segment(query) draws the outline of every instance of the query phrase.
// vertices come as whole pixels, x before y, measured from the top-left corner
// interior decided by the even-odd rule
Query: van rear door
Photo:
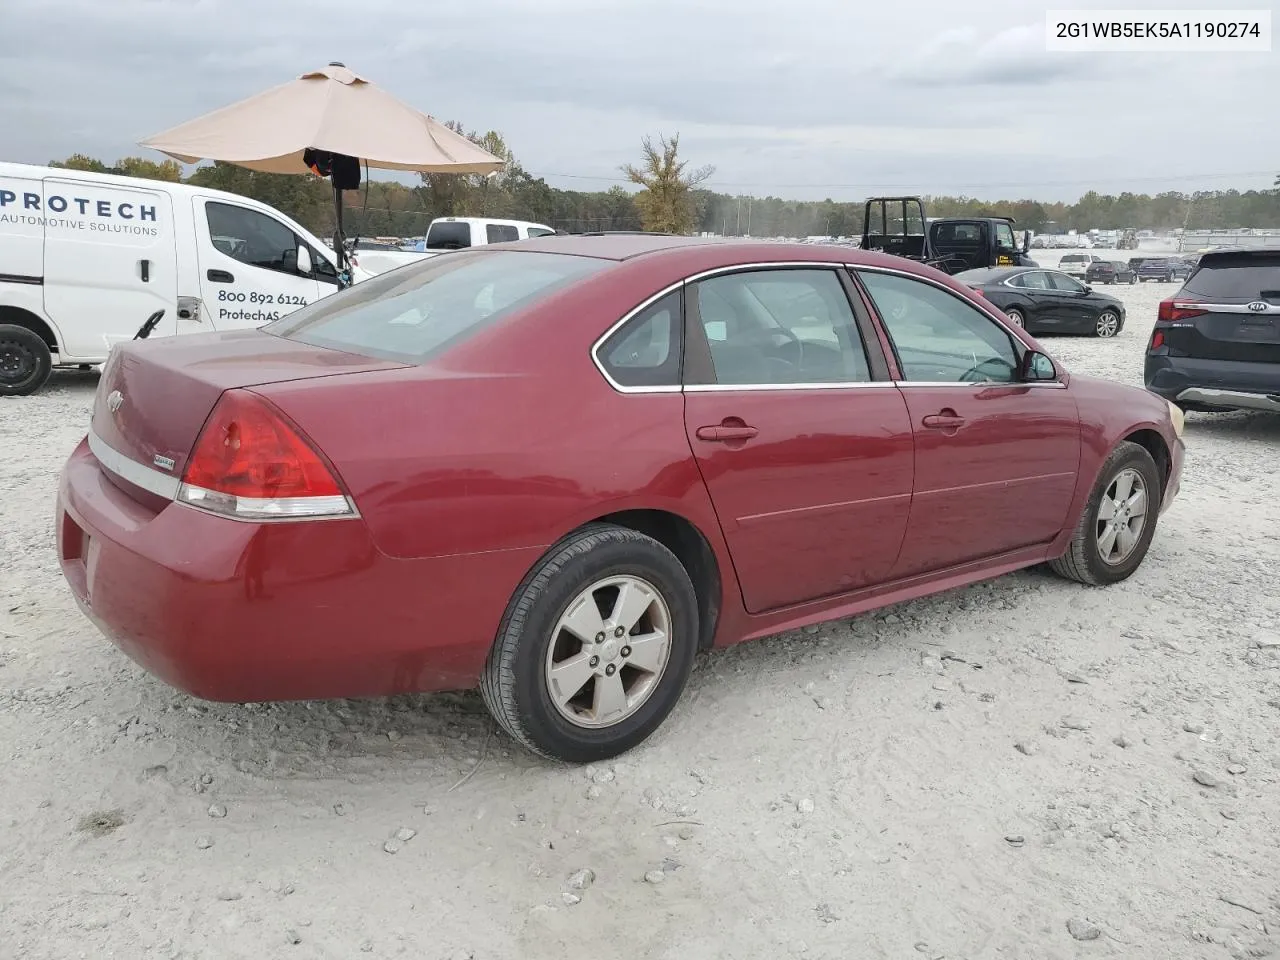
[[[281,219],[259,209],[217,197],[194,197],[202,319],[207,328],[218,330],[256,328],[279,318],[336,290],[336,274],[327,260]],[[312,267],[307,273],[298,269],[298,249],[306,248]],[[320,277],[326,268],[334,283],[321,282]]]
[[[52,177],[44,178],[44,277],[43,294],[45,310],[62,334],[64,351],[59,360],[103,360],[114,343],[131,340],[151,313],[163,308],[167,313],[153,336],[172,331],[176,320],[177,274],[175,235],[170,195],[161,191]]]

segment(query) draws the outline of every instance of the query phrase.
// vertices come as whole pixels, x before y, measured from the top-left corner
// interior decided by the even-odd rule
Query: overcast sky
[[[603,189],[619,178],[618,165],[635,158],[642,135],[679,132],[686,159],[717,168],[709,186],[724,192],[854,200],[882,190],[1071,200],[1090,187],[1112,192],[1267,187],[1280,166],[1280,129],[1273,104],[1280,85],[1280,54],[1047,53],[1043,14],[1050,8],[1110,9],[1118,3],[1023,0],[547,0],[304,0],[3,0],[0,22],[0,159],[42,163],[79,151],[108,160],[140,152],[138,140],[337,59],[432,116],[502,133],[524,167],[562,188]],[[1128,8],[1188,7],[1192,4],[1127,0]],[[1272,7],[1275,0],[1241,0],[1229,6]],[[1199,7],[1223,7],[1227,0],[1200,0]]]

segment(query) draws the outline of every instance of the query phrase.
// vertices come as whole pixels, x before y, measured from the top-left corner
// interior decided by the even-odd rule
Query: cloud
[[[716,165],[716,181],[789,196],[859,197],[862,184],[908,182],[933,192],[970,185],[998,195],[1000,184],[1041,184],[1045,198],[1076,195],[1086,189],[1165,189],[1170,183],[1132,181],[1273,165],[1223,152],[1212,136],[1180,141],[1176,151],[1157,147],[1186,117],[1209,119],[1215,131],[1250,130],[1250,157],[1280,157],[1280,129],[1264,120],[1257,91],[1280,87],[1280,65],[1274,56],[1070,54],[1045,52],[1042,4],[1025,0],[928,0],[876,5],[837,0],[736,0],[730,8],[721,0],[470,0],[465,4],[422,4],[391,0],[310,0],[304,5],[238,0],[6,0],[0,40],[0,121],[7,159],[42,162],[78,151],[115,159],[138,151],[138,139],[281,83],[329,60],[341,60],[421,110],[477,128],[501,130],[526,169],[577,176],[559,185],[605,188],[635,155],[642,135],[678,132],[691,163]],[[1153,95],[1170,108],[1141,114],[1130,105]]]

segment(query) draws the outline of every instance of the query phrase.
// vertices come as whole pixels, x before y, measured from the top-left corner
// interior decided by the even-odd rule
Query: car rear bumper
[[[56,529],[61,569],[84,613],[127,655],[166,683],[204,699],[231,702],[373,696],[471,687],[476,682],[512,592],[540,551],[536,549],[416,560],[391,559],[375,548],[362,519],[253,523],[222,518],[176,502],[154,512],[117,488],[83,441],[66,464],[60,481]]]
[[[1145,365],[1145,381],[1148,389],[1169,400],[1186,405],[1225,409],[1247,409],[1280,412],[1280,364],[1148,355]]]

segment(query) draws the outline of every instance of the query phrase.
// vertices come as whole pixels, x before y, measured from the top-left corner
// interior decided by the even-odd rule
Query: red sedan
[[[949,277],[904,259],[841,248],[641,236],[553,237],[444,255],[367,281],[258,330],[117,345],[101,379],[89,434],[72,455],[61,478],[57,525],[62,570],[87,615],[126,653],[163,680],[204,699],[234,701],[375,696],[478,686],[496,719],[516,739],[548,757],[584,762],[617,754],[649,737],[676,704],[698,651],[845,616],[1046,562],[1062,575],[1093,585],[1125,580],[1144,559],[1161,513],[1177,492],[1184,448],[1178,410],[1145,390],[1068,374],[989,304]]]

